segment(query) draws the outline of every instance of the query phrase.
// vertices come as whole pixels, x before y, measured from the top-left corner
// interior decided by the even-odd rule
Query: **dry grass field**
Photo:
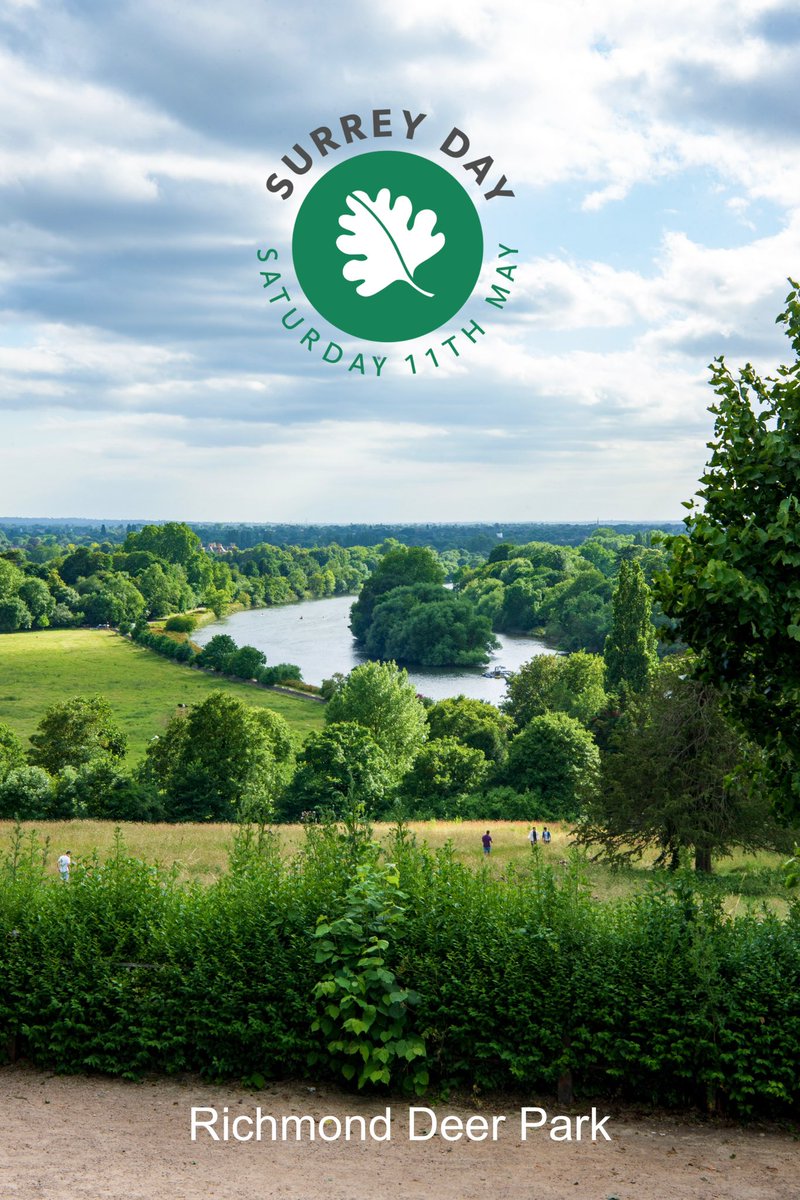
[[[225,872],[237,826],[232,824],[141,824],[76,820],[23,823],[26,835],[35,829],[38,842],[45,850],[55,876],[55,858],[68,848],[76,859],[106,858],[113,852],[116,828],[120,828],[127,853],[166,868],[176,865],[180,878],[208,884]],[[527,839],[529,826],[520,822],[490,822],[493,850],[488,858],[482,853],[481,836],[488,826],[482,822],[413,821],[408,829],[434,852],[449,842],[457,859],[477,869],[486,866],[493,875],[504,876],[511,865],[524,869],[533,855]],[[756,855],[735,854],[715,862],[715,873],[728,913],[751,911],[766,903],[770,909],[785,913],[787,904],[780,877],[781,855],[763,852]],[[639,893],[655,878],[650,860],[618,871],[584,857],[582,870],[597,900],[611,900]],[[550,825],[553,839],[549,847],[539,845],[537,853],[561,872],[573,857],[570,825],[556,822]],[[301,825],[282,825],[274,830],[282,852],[290,856],[300,847],[306,833]],[[0,820],[0,857],[8,853],[14,833],[14,823]],[[376,823],[372,831],[377,841],[390,839],[392,826]]]

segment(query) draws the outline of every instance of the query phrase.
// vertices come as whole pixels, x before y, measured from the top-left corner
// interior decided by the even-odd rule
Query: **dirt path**
[[[393,1100],[390,1115],[391,1141],[213,1141],[203,1128],[194,1144],[190,1137],[191,1107],[216,1108],[218,1117],[253,1116],[257,1106],[280,1121],[283,1116],[333,1117],[385,1115],[386,1104],[344,1097],[332,1089],[277,1084],[257,1093],[190,1082],[162,1081],[137,1084],[78,1077],[56,1077],[24,1067],[0,1068],[0,1103],[3,1113],[0,1146],[0,1197],[4,1200],[319,1200],[473,1200],[695,1200],[796,1200],[800,1194],[800,1142],[788,1134],[669,1119],[612,1116],[606,1125],[612,1141],[555,1142],[544,1127],[520,1141],[520,1107],[493,1108],[435,1107],[439,1123],[446,1114],[465,1120],[481,1113],[491,1131],[491,1116],[506,1116],[497,1125],[498,1140],[446,1142],[440,1128],[430,1141],[409,1141],[409,1105]],[[415,1132],[428,1132],[430,1119],[423,1112],[416,1117]],[[331,1138],[337,1129],[331,1120],[321,1128]],[[245,1120],[236,1127],[242,1135],[249,1127]],[[385,1132],[380,1121],[373,1128],[376,1135]]]

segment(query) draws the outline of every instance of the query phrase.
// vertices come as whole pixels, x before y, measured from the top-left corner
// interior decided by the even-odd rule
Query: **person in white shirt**
[[[532,850],[536,848],[538,839],[537,831],[535,827],[532,827],[528,835],[528,839],[530,843]]]
[[[68,850],[60,856],[57,861],[57,865],[62,881],[69,882],[71,863],[71,852]]]

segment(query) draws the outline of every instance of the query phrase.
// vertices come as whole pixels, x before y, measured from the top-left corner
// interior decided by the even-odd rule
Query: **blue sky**
[[[707,363],[717,354],[771,371],[791,349],[774,322],[792,277],[800,276],[800,24],[795,6],[758,0],[648,2],[449,0],[181,3],[0,0],[0,514],[19,515],[306,521],[675,519],[694,490],[711,430]],[[419,147],[435,157],[441,135],[457,124],[509,179],[516,198],[486,203],[472,187],[488,242],[518,246],[521,265],[510,305],[470,354],[414,378],[388,369],[380,381],[325,367],[281,329],[259,286],[255,249],[270,244],[288,252],[296,203],[270,196],[263,185],[284,155],[314,127],[375,108],[427,112]],[[429,343],[389,349],[392,363]],[[319,320],[325,336],[353,345]]]

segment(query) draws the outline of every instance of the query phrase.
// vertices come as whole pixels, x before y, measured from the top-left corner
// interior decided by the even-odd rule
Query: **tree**
[[[665,612],[679,622],[679,636],[695,651],[697,677],[719,688],[724,706],[749,739],[765,752],[760,760],[761,784],[786,814],[800,814],[800,628],[797,577],[800,554],[800,291],[793,280],[792,289],[777,321],[785,326],[797,361],[762,380],[749,363],[734,377],[721,356],[711,366],[711,383],[719,399],[709,408],[715,419],[711,453],[695,500],[687,502],[686,534],[666,540],[672,558],[666,571],[656,578],[657,596]]]
[[[4,819],[17,818],[21,820],[41,820],[53,817],[55,793],[53,780],[47,771],[39,767],[24,765],[10,769],[0,781],[0,818]]]
[[[427,718],[431,739],[454,738],[465,746],[481,751],[488,762],[498,766],[505,762],[508,751],[508,739],[513,722],[493,705],[487,702],[459,695],[436,702],[427,711]]]
[[[480,788],[487,775],[489,766],[483,752],[465,745],[450,736],[428,741],[419,751],[411,768],[403,780],[403,791],[410,801],[432,802],[438,810],[437,815],[444,817],[448,815],[447,802]]]
[[[26,604],[16,595],[10,599],[0,600],[0,633],[23,631],[31,628],[32,616]]]
[[[228,670],[227,665],[230,659],[237,650],[237,645],[233,638],[225,634],[218,634],[213,636],[201,651],[198,657],[198,664],[204,668],[224,672]]]
[[[549,712],[564,712],[586,725],[603,709],[608,700],[604,687],[604,663],[602,657],[581,650],[565,656],[550,654],[536,655],[512,674],[507,686],[507,694],[502,706],[520,730],[534,717]]]
[[[226,671],[238,678],[250,680],[258,677],[266,663],[266,655],[255,647],[248,645],[244,645],[236,650],[227,660]]]
[[[67,765],[77,767],[99,757],[118,760],[125,756],[127,745],[127,738],[115,719],[108,701],[99,695],[74,697],[51,706],[46,712],[31,738],[30,762],[56,776]]]
[[[651,846],[659,849],[659,860],[675,866],[682,847],[694,851],[696,870],[710,872],[712,854],[725,854],[736,845],[752,850],[765,847],[775,848],[777,828],[769,813],[769,802],[755,789],[745,789],[730,778],[747,749],[743,739],[723,717],[716,688],[692,677],[691,664],[683,658],[670,658],[660,665],[647,691],[632,699],[612,738],[610,751],[603,756],[602,788],[589,802],[577,837],[582,843],[599,845],[608,858],[620,860],[638,857]]]
[[[606,686],[609,691],[619,691],[624,688],[633,693],[643,692],[657,664],[655,629],[652,622],[652,602],[650,590],[644,578],[639,562],[623,560],[620,564],[618,579],[612,598],[612,620],[611,629],[605,641],[604,654],[606,669]]]
[[[57,808],[60,816],[105,820],[142,822],[164,819],[157,796],[135,777],[124,773],[108,758],[99,758],[86,763],[77,769],[70,767],[65,768],[58,777],[56,790]]]
[[[188,715],[173,717],[163,736],[148,746],[142,778],[157,787],[170,820],[206,820],[271,819],[290,768],[291,737],[285,722],[278,714],[264,715],[260,710],[252,710],[228,693],[217,691],[189,710]]]
[[[394,773],[388,760],[367,730],[354,722],[334,722],[320,732],[311,734],[304,744],[297,760],[297,770],[290,786],[280,805],[280,816],[287,821],[297,820],[305,812],[328,810],[338,817],[352,804],[363,804],[367,813],[377,815],[393,788]]]
[[[24,573],[12,562],[0,556],[0,601],[6,601],[16,597],[25,580]]]
[[[88,623],[118,625],[122,623],[134,623],[145,611],[145,601],[135,584],[126,575],[105,572],[101,575],[93,575],[79,582],[81,602]]]
[[[522,732],[512,739],[506,773],[507,781],[518,791],[536,792],[551,808],[556,808],[564,819],[574,818],[593,793],[597,785],[600,763],[598,750],[590,733],[575,719],[563,713],[545,713],[532,719]]]
[[[366,651],[371,657],[432,666],[481,664],[486,661],[490,649],[496,644],[488,618],[480,615],[470,600],[436,584],[423,583],[395,588],[381,596],[374,605],[370,621],[363,634]]]
[[[25,765],[25,754],[22,743],[10,727],[4,723],[0,723],[0,779],[10,770],[21,767]]]
[[[377,744],[387,756],[398,779],[404,774],[427,735],[425,710],[408,678],[406,670],[400,670],[394,662],[383,663],[369,662],[354,669],[327,703],[325,711],[326,723],[353,721],[367,729]]]
[[[433,551],[419,547],[397,546],[386,554],[373,574],[364,582],[357,601],[351,609],[351,628],[356,639],[363,640],[366,636],[372,617],[374,607],[380,597],[397,587],[411,586],[420,583],[442,584],[446,575]]]
[[[201,548],[201,540],[186,524],[177,522],[168,522],[161,525],[146,525],[138,533],[132,532],[127,535],[124,547],[125,551],[147,551],[155,557],[170,563],[188,565]]]
[[[33,619],[33,623],[36,628],[47,628],[56,607],[56,603],[47,586],[40,578],[27,578],[20,588],[18,595],[30,612]]]

